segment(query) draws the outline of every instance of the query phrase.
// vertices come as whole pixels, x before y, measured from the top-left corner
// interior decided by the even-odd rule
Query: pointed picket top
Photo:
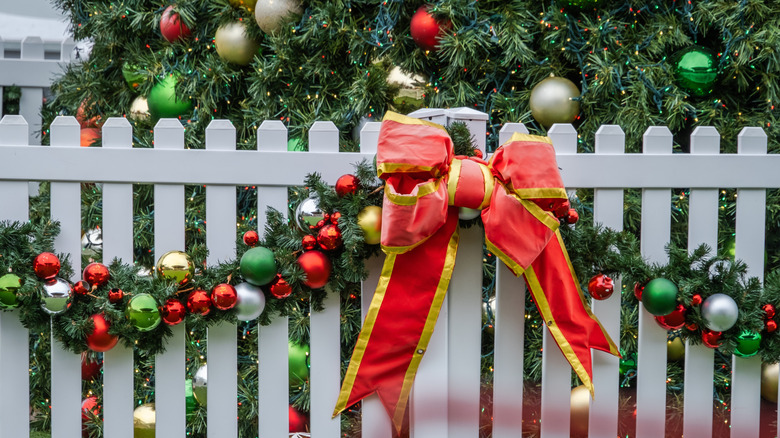
[[[716,128],[709,126],[700,126],[695,128],[691,135],[690,142],[690,154],[719,154],[720,150],[720,141],[721,137]]]
[[[645,132],[643,136],[643,152],[646,154],[671,154],[673,138],[672,134],[666,126],[650,126]]]
[[[738,136],[738,153],[743,154],[767,154],[767,136],[765,132],[762,128],[754,127],[744,127]]]
[[[102,131],[102,147],[107,148],[132,148],[133,141],[132,138],[132,127],[127,119],[120,117],[111,117],[103,124]]]
[[[51,124],[50,130],[51,134],[51,146],[55,147],[62,146],[78,147],[80,143],[80,125],[74,116],[57,116]]]
[[[184,128],[180,120],[173,118],[163,118],[158,121],[154,128],[154,147],[157,149],[184,149]]]
[[[377,151],[378,138],[382,123],[380,122],[367,122],[360,131],[360,151],[364,153],[376,153]]]
[[[601,125],[595,135],[595,149],[596,153],[609,154],[622,154],[625,150],[625,132],[617,125]]]
[[[499,132],[499,146],[502,145],[508,141],[514,133],[530,134],[524,123],[505,123]]]
[[[257,149],[267,151],[287,151],[288,131],[284,123],[278,120],[264,120],[257,130]]]
[[[553,141],[553,145],[557,153],[575,154],[577,151],[577,132],[572,124],[561,124],[555,123],[548,131],[548,136]]]
[[[228,120],[220,119],[214,119],[209,124],[205,131],[206,143],[206,149],[213,150],[236,150],[236,130],[232,123]]]
[[[44,48],[43,41],[40,37],[34,36],[28,36],[22,41],[21,46],[21,59],[44,59]]]
[[[338,129],[332,121],[316,121],[309,130],[309,151],[314,152],[338,152],[339,148],[339,133]]]
[[[0,121],[0,145],[28,145],[29,126],[26,120],[21,115],[5,115]]]
[[[451,119],[456,121],[465,120],[488,120],[488,114],[469,107],[459,107],[445,110],[445,113],[448,119]]]

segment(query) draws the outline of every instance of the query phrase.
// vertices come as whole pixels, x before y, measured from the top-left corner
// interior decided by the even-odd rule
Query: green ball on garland
[[[262,286],[271,282],[275,277],[277,273],[277,265],[275,260],[273,251],[264,247],[255,247],[248,250],[242,257],[240,261],[240,270],[242,275],[247,282],[256,286]]]
[[[20,303],[16,294],[21,285],[21,278],[14,274],[8,274],[0,277],[0,309],[10,309],[18,307]]]
[[[193,104],[190,99],[180,100],[176,93],[177,76],[173,74],[167,74],[164,78],[155,84],[151,90],[147,99],[150,114],[156,118],[175,118],[188,113],[192,110]]]
[[[695,96],[704,96],[712,92],[718,75],[718,64],[717,55],[710,50],[699,46],[693,46],[682,50],[675,54],[673,60],[675,81],[678,86]]]
[[[122,66],[122,73],[123,77],[130,88],[135,91],[146,81],[147,75],[147,71],[141,68],[134,64],[128,62],[124,62]]]
[[[642,294],[642,302],[646,310],[650,313],[657,316],[662,316],[670,314],[676,309],[677,303],[678,288],[674,283],[667,279],[663,278],[656,278],[647,283]]]
[[[748,330],[743,330],[737,339],[737,343],[734,354],[740,357],[751,357],[757,354],[759,350],[761,342],[761,334],[759,333]]]
[[[303,384],[309,377],[309,360],[308,360],[310,349],[308,345],[302,345],[289,340],[288,345],[289,383],[291,387],[297,387]]]
[[[132,297],[128,303],[125,313],[126,316],[137,330],[144,332],[152,330],[158,326],[162,319],[158,308],[158,304],[154,298],[150,294],[142,293]]]

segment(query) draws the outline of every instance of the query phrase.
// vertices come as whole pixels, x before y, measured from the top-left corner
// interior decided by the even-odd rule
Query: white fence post
[[[487,129],[486,124],[488,120],[488,114],[468,107],[462,107],[445,110],[448,126],[454,122],[460,122],[465,124],[471,133],[473,139],[476,143],[476,148],[480,150],[485,158],[486,156],[486,141]]]
[[[80,410],[81,400],[81,356],[66,350],[54,337],[52,330],[51,349],[51,376],[52,434],[53,438],[78,436],[81,432]],[[73,278],[66,279],[74,283],[81,279],[81,188],[79,182],[51,182],[51,219],[60,222],[61,230],[55,242],[55,251],[69,255],[74,272]],[[59,116],[51,123],[51,147],[79,147],[80,126],[73,116]]]
[[[42,124],[40,112],[43,100],[43,88],[39,87],[21,87],[20,113],[27,121],[29,125],[29,144],[34,145],[42,144],[40,134]],[[21,60],[44,60],[44,48],[42,39],[39,37],[27,37],[22,41],[21,50]]]

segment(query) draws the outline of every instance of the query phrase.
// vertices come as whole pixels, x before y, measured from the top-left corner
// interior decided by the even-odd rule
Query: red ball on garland
[[[341,217],[341,213],[339,212],[335,212],[331,215],[330,219],[331,223],[335,225],[337,225],[339,220]]]
[[[94,416],[99,418],[100,414],[101,407],[98,403],[98,400],[96,396],[92,396],[83,400],[81,405],[82,413],[82,420],[86,422],[90,420],[90,413]]]
[[[91,263],[87,265],[83,271],[83,279],[93,286],[100,287],[108,283],[110,277],[109,270],[107,266],[101,263]]]
[[[610,297],[614,291],[614,284],[611,278],[603,274],[599,274],[592,277],[588,284],[588,291],[593,298],[597,300],[604,300]]]
[[[303,253],[296,261],[301,267],[306,275],[306,280],[302,282],[307,286],[313,289],[321,288],[326,285],[331,272],[332,265],[328,257],[324,253],[314,250]]]
[[[576,209],[570,208],[566,217],[566,222],[569,224],[576,224],[579,220],[579,215]]]
[[[89,147],[96,143],[96,141],[100,139],[102,135],[101,129],[95,128],[84,128],[80,130],[80,143],[79,143],[81,147]]]
[[[275,279],[269,287],[270,292],[275,298],[282,299],[287,297],[292,294],[292,288],[288,282],[278,273]]]
[[[768,320],[770,321],[766,321],[765,328],[767,333],[771,333],[776,331],[778,327],[777,323],[773,320]]]
[[[700,305],[703,301],[703,299],[701,295],[699,294],[694,294],[691,299],[691,304],[692,306],[696,306]]]
[[[764,311],[766,320],[767,319],[773,319],[775,315],[776,311],[775,306],[771,304],[767,303],[767,304],[762,305],[762,310]]]
[[[318,233],[317,241],[320,247],[324,250],[334,250],[340,248],[342,245],[342,236],[338,226],[331,224],[327,224],[320,229]]]
[[[81,374],[83,380],[91,380],[97,377],[102,367],[102,363],[92,358],[84,351],[81,355]]]
[[[252,247],[256,246],[259,242],[259,236],[257,232],[258,231],[251,230],[246,232],[245,232],[243,236],[243,242],[248,246]]]
[[[570,208],[571,208],[570,204],[567,200],[559,200],[553,203],[553,211],[555,216],[560,219],[566,217],[569,213]],[[558,201],[563,201],[559,203]]]
[[[311,235],[305,235],[302,239],[302,245],[303,249],[307,251],[311,250],[315,248],[317,244],[317,239],[315,236]]]
[[[91,287],[90,286],[86,281],[82,280],[80,280],[74,284],[73,289],[76,294],[84,296],[85,295],[90,292]]]
[[[43,252],[36,256],[33,262],[33,270],[37,277],[43,280],[49,280],[54,279],[59,272],[61,265],[58,257],[54,254],[47,252]]]
[[[211,299],[206,291],[202,289],[197,289],[189,293],[187,300],[187,308],[189,312],[199,314],[206,317],[210,312],[212,303]]]
[[[338,178],[335,185],[335,191],[339,197],[343,197],[349,194],[354,194],[357,190],[359,185],[359,181],[357,177],[351,174],[345,174]]]
[[[110,324],[103,314],[95,314],[90,317],[94,325],[94,329],[92,333],[86,337],[87,346],[92,350],[98,352],[106,352],[113,348],[118,343],[118,337],[115,335],[109,334]]]
[[[325,224],[326,223],[325,220],[319,220],[314,227],[314,229],[318,229],[322,228]]]
[[[173,10],[173,6],[168,6],[163,12],[160,22],[160,30],[163,37],[169,42],[173,42],[185,39],[191,35],[191,30],[183,23],[179,14]]]
[[[698,326],[696,323],[692,322],[685,324],[686,329],[692,332],[698,330]]]
[[[710,348],[717,348],[721,345],[722,341],[722,332],[718,332],[707,329],[702,330],[702,340],[704,344]]]
[[[213,288],[211,296],[211,300],[216,308],[222,310],[228,310],[232,308],[237,304],[238,296],[236,289],[230,284],[223,283],[218,285]]]
[[[675,330],[679,329],[685,325],[685,319],[687,310],[683,304],[678,304],[674,311],[669,314],[661,316],[655,316],[656,322],[662,327],[667,330]]]
[[[477,158],[482,159],[484,155],[481,149],[475,148],[473,152],[474,152],[474,156]]]
[[[162,307],[162,318],[163,322],[170,326],[176,325],[184,321],[187,312],[183,303],[177,299],[173,298],[169,298]]]
[[[119,303],[124,298],[124,294],[122,290],[118,288],[113,288],[109,290],[108,295],[108,300],[113,304]]]
[[[451,23],[450,19],[438,20],[430,13],[431,5],[422,5],[415,13],[412,17],[410,24],[410,33],[417,46],[426,51],[436,51],[441,37],[445,31],[451,29]]]
[[[291,405],[289,407],[289,432],[292,433],[300,432],[304,432],[308,431],[308,416],[304,413],[298,410]]]
[[[644,285],[638,282],[634,284],[634,289],[633,287],[635,298],[639,301],[641,301],[643,292],[644,290]]]

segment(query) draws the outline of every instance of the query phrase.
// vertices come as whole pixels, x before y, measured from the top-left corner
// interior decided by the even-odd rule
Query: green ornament
[[[681,88],[696,96],[704,96],[711,93],[717,78],[718,72],[718,63],[716,54],[710,50],[699,46],[693,46],[679,52],[673,57],[674,74],[677,85]]]
[[[176,89],[177,78],[172,74],[167,74],[161,81],[157,82],[151,90],[147,99],[150,114],[156,118],[176,118],[181,115],[189,113],[194,106],[190,99],[180,101],[176,95]]]
[[[303,384],[309,377],[309,346],[296,343],[289,340],[288,345],[289,381],[290,386],[297,387]]]
[[[162,320],[156,300],[150,294],[142,293],[132,297],[128,303],[125,314],[135,328],[143,332],[152,330],[158,326]]]
[[[189,419],[192,415],[195,409],[197,403],[194,396],[193,389],[192,379],[185,379],[185,397],[186,415]]]
[[[678,289],[676,285],[668,279],[662,278],[657,278],[647,283],[642,294],[642,301],[647,311],[656,316],[663,316],[669,314],[676,309]]]
[[[18,307],[20,303],[16,294],[21,285],[21,278],[15,275],[10,273],[0,277],[0,309],[10,309]]]
[[[137,65],[131,63],[125,62],[122,67],[122,74],[127,84],[132,90],[136,90],[146,81],[147,75],[147,71],[138,67]]]
[[[625,354],[619,361],[619,372],[621,376],[625,377],[631,372],[636,373],[637,369],[636,356],[632,355],[628,357]]]
[[[298,138],[293,138],[288,140],[287,145],[287,150],[290,151],[305,151],[304,145],[303,145],[302,141]]]
[[[277,271],[277,266],[274,257],[274,253],[270,250],[266,248],[258,246],[250,249],[243,255],[240,261],[240,270],[242,275],[247,282],[256,286],[262,286],[268,284],[275,278]]]
[[[734,351],[734,354],[740,357],[752,357],[758,353],[761,342],[761,334],[759,333],[748,330],[743,330],[737,338],[737,345]]]

